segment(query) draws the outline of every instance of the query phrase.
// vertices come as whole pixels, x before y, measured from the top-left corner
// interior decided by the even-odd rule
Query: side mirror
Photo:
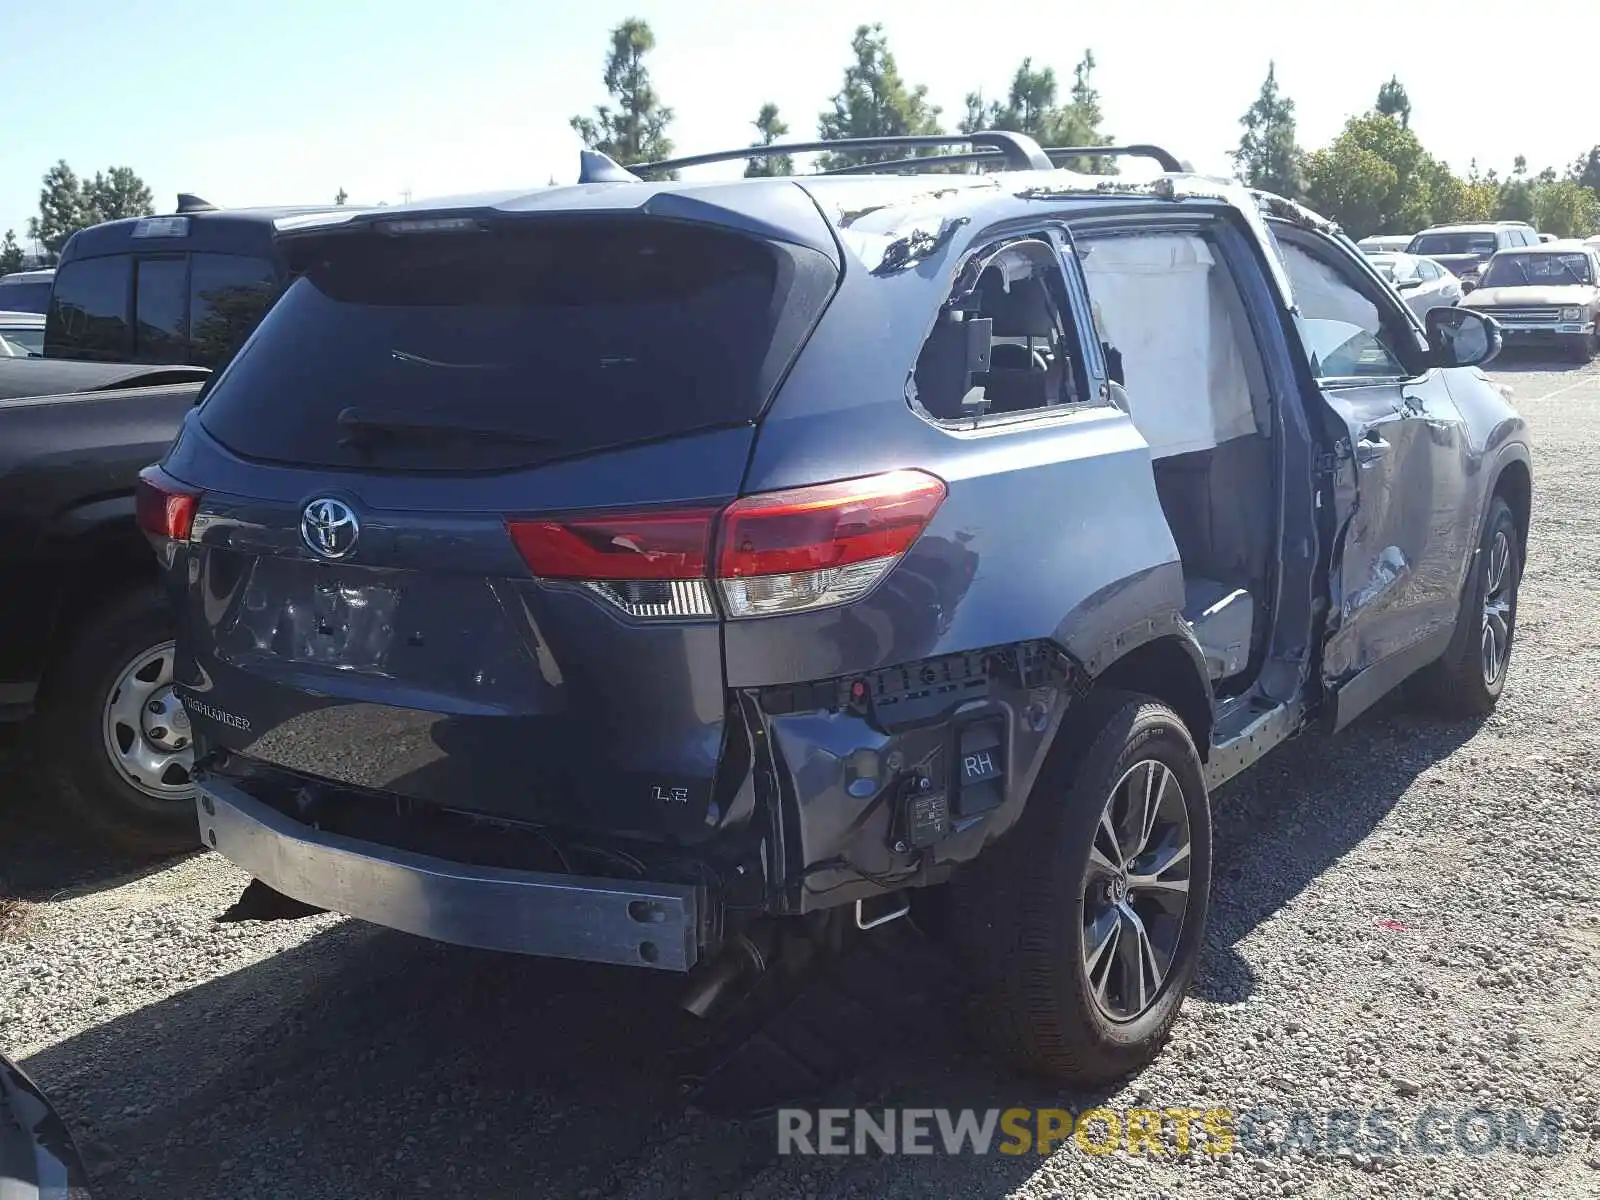
[[[1482,365],[1494,359],[1500,352],[1503,342],[1501,328],[1493,318],[1475,310],[1453,306],[1431,308],[1426,315],[1425,322],[1430,352],[1430,365],[1438,367],[1461,367]]]
[[[1415,289],[1421,286],[1423,281],[1417,277],[1399,280],[1395,284],[1396,289],[1402,292]]]
[[[1463,278],[1460,282],[1462,290],[1464,294],[1473,291],[1477,285],[1476,282],[1470,279]]]

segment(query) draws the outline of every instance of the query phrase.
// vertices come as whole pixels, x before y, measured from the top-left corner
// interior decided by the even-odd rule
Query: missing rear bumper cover
[[[638,882],[465,864],[316,830],[217,779],[205,780],[197,807],[202,837],[272,891],[294,900],[440,941],[483,949],[686,972],[699,959],[701,922],[707,906],[706,889],[692,885]]]

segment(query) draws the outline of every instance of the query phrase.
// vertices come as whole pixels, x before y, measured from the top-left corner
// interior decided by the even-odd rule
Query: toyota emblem
[[[351,507],[343,502],[332,498],[320,498],[311,501],[304,508],[301,520],[301,532],[303,540],[312,551],[325,558],[336,559],[344,557],[353,551],[360,533],[360,523]]]

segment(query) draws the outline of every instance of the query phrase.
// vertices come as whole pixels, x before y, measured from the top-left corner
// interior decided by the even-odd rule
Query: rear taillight
[[[135,500],[135,516],[139,528],[149,535],[170,540],[183,541],[189,538],[200,495],[172,478],[159,468],[152,466],[141,471],[136,485]]]
[[[508,530],[516,547],[534,575],[548,579],[578,581],[635,617],[690,617],[715,615],[706,576],[715,509],[696,509],[508,521]]]
[[[507,523],[512,540],[533,573],[542,578],[578,581],[635,617],[691,617],[715,615],[710,581],[716,581],[724,612],[732,618],[771,615],[824,608],[858,599],[872,590],[919,537],[946,496],[944,482],[922,471],[904,470],[869,477],[746,497],[721,510],[697,509],[512,520]]]
[[[730,504],[722,516],[715,572],[729,617],[751,616],[824,607],[857,599],[872,589],[920,535],[945,497],[944,482],[920,471],[904,470],[866,478],[747,497]]]

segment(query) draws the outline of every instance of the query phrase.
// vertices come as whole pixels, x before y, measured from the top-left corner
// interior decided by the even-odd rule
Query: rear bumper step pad
[[[222,780],[200,780],[197,811],[202,840],[249,874],[292,899],[415,935],[475,948],[683,972],[693,967],[698,957],[698,931],[705,900],[704,888],[468,865],[321,831],[290,818]]]

